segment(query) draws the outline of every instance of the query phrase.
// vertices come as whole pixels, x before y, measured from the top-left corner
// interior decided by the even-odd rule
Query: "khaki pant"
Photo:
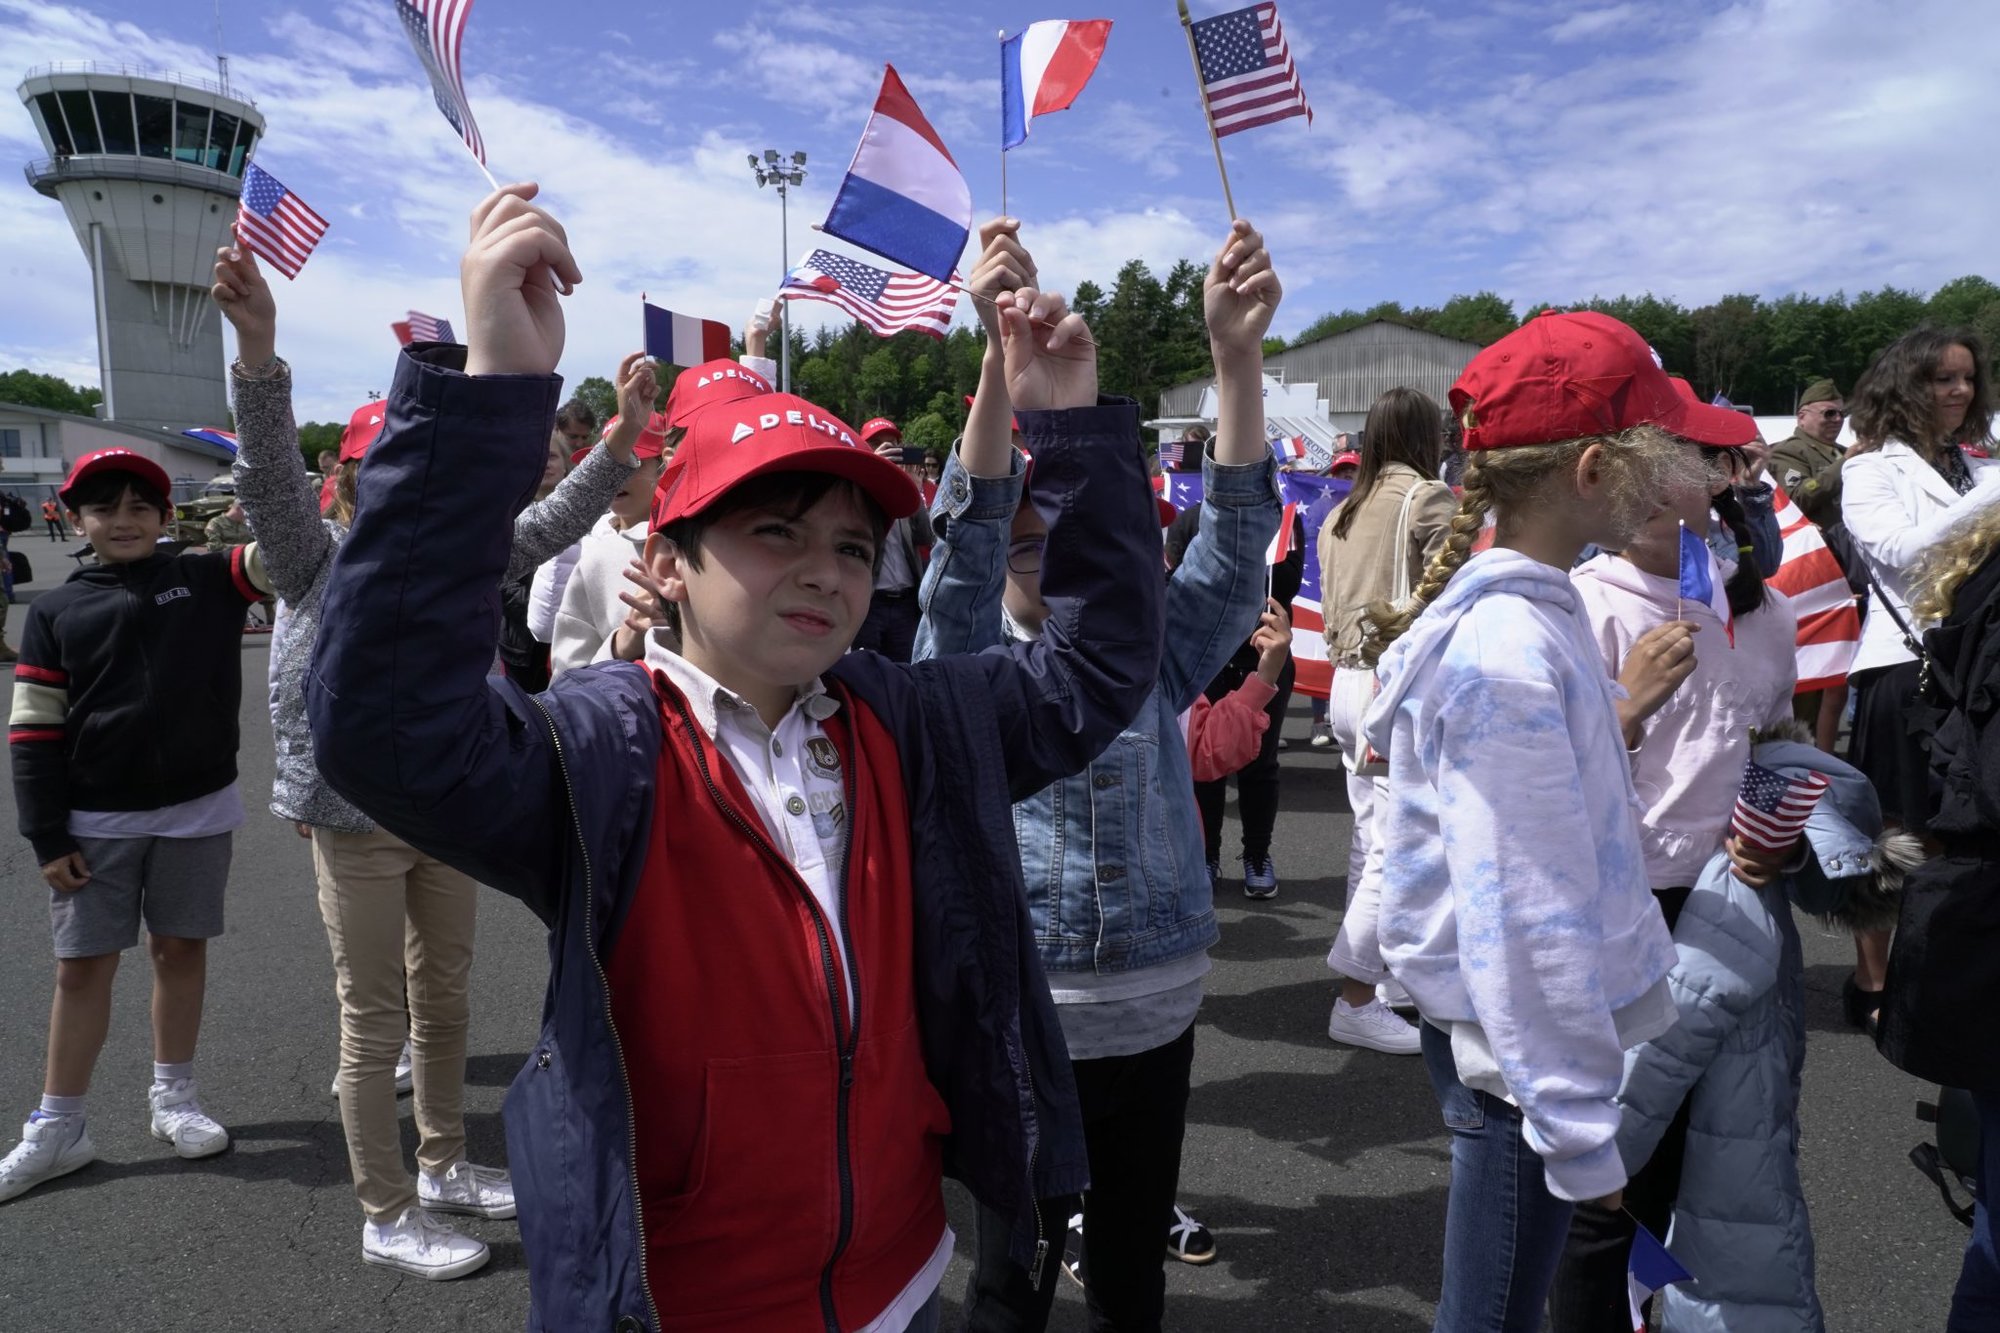
[[[403,1161],[393,1071],[407,1031],[412,1047],[415,1120],[419,1132],[418,1165],[437,1174],[464,1156],[463,1092],[477,890],[474,881],[381,830],[358,834],[316,828],[313,839],[320,907],[330,946],[341,1013],[339,1102],[357,1196],[369,1220],[389,1223],[416,1202],[415,1182]]]

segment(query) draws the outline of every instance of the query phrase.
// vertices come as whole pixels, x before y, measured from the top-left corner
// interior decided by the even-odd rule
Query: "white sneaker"
[[[1378,999],[1391,1009],[1400,1012],[1414,1012],[1416,1008],[1415,1002],[1403,985],[1393,978],[1377,985],[1375,992]]]
[[[77,1170],[95,1160],[95,1151],[82,1113],[30,1120],[24,1124],[21,1143],[0,1161],[0,1202],[14,1198],[45,1182]]]
[[[177,1154],[184,1159],[201,1159],[224,1152],[231,1145],[227,1130],[204,1112],[198,1100],[194,1079],[180,1079],[167,1086],[155,1084],[148,1093],[152,1110],[151,1131],[154,1138],[173,1144]]]
[[[1419,1029],[1398,1016],[1377,998],[1358,1008],[1350,1006],[1343,1000],[1336,1000],[1328,1025],[1328,1035],[1333,1041],[1393,1055],[1416,1055],[1421,1050]]]
[[[461,1214],[491,1219],[508,1219],[516,1217],[516,1204],[509,1174],[505,1170],[476,1166],[462,1161],[452,1165],[441,1176],[420,1170],[418,1174],[418,1193],[421,1204],[428,1211]]]
[[[1317,724],[1312,727],[1309,742],[1311,748],[1318,749],[1330,748],[1334,743],[1329,724]]]
[[[394,1073],[395,1091],[398,1096],[409,1094],[413,1087],[413,1056],[410,1041],[406,1038],[398,1058]],[[339,1089],[339,1078],[337,1073],[330,1087],[330,1095],[338,1097]]]
[[[364,1223],[363,1250],[364,1262],[391,1267],[430,1280],[448,1280],[476,1271],[489,1261],[491,1251],[483,1241],[461,1234],[451,1226],[430,1216],[422,1207],[410,1207],[393,1223],[381,1224],[371,1221]]]

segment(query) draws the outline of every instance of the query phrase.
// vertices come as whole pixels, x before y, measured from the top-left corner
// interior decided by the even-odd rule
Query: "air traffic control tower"
[[[105,418],[136,426],[174,429],[227,424],[228,406],[221,321],[208,295],[215,250],[229,241],[244,169],[265,123],[258,110],[216,82],[110,64],[57,64],[31,71],[18,90],[50,156],[26,165],[25,177],[37,192],[61,201],[91,269]]]

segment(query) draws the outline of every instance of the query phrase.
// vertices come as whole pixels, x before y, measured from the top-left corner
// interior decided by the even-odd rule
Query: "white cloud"
[[[1551,42],[1566,43],[1590,40],[1635,25],[1646,16],[1638,4],[1621,3],[1600,8],[1582,10],[1572,14],[1546,29],[1545,35]]]

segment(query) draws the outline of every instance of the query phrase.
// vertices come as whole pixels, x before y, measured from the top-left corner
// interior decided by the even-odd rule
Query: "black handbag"
[[[1935,1141],[1917,1144],[1908,1155],[1916,1168],[1936,1185],[1947,1209],[1962,1223],[1969,1227],[1974,1223],[1974,1205],[1978,1200],[1976,1173],[1981,1146],[1977,1112],[1970,1093],[1962,1089],[1940,1088],[1936,1102],[1918,1102],[1916,1112],[1918,1120],[1936,1125]],[[1956,1196],[1961,1190],[1970,1200],[1962,1205]]]

